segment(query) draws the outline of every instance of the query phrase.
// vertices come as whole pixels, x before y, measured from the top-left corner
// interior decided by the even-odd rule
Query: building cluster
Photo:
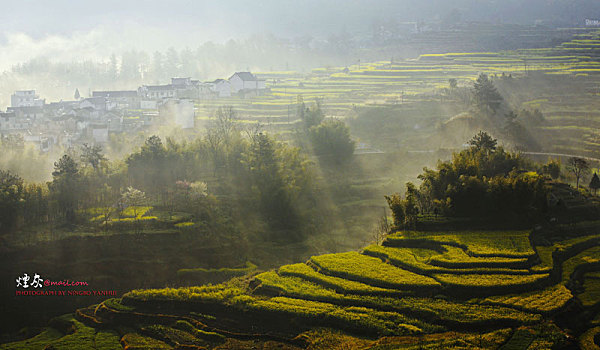
[[[112,133],[134,132],[152,125],[172,123],[185,129],[194,127],[195,115],[194,101],[198,100],[237,96],[248,96],[266,93],[265,81],[248,72],[237,72],[228,79],[220,79],[210,82],[202,82],[188,78],[171,78],[171,84],[163,85],[143,85],[136,90],[118,91],[93,91],[90,97],[64,101],[46,103],[45,99],[41,99],[34,90],[16,91],[11,97],[11,106],[4,112],[0,112],[0,134],[2,138],[16,134],[22,135],[25,142],[34,143],[41,151],[46,152],[56,145],[68,147],[79,144],[103,144],[108,142]]]

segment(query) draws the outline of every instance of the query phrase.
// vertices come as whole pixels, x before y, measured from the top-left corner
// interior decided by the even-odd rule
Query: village
[[[144,85],[135,90],[107,91],[92,91],[89,97],[80,97],[79,90],[75,91],[73,100],[48,103],[33,90],[20,90],[11,95],[11,105],[4,112],[0,112],[0,136],[4,139],[10,137],[22,137],[23,141],[34,145],[41,152],[48,152],[58,146],[67,148],[85,143],[89,144],[102,145],[108,142],[111,134],[132,133],[154,125],[173,124],[184,129],[193,128],[195,124],[195,102],[199,100],[216,99],[234,96],[245,97],[268,93],[265,82],[249,72],[236,72],[228,79],[219,79],[209,82],[202,82],[186,77],[171,78],[171,83],[163,85]]]

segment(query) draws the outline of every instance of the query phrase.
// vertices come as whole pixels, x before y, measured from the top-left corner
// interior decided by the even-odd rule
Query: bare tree
[[[136,226],[136,233],[139,233],[139,213],[140,208],[146,201],[146,197],[145,193],[132,187],[128,187],[126,191],[122,195],[122,200],[127,206],[132,208],[133,213]]]
[[[215,116],[214,128],[218,134],[223,138],[227,143],[236,129],[237,114],[232,106],[225,106],[221,107],[216,111]]]
[[[576,188],[579,188],[579,184],[580,180],[585,174],[589,170],[589,165],[588,161],[582,158],[576,157],[571,157],[568,161],[567,169],[575,176],[576,180]]]
[[[377,245],[381,244],[385,236],[386,235],[390,232],[391,228],[389,220],[388,220],[386,208],[384,206],[383,213],[383,214],[379,219],[372,233],[373,235],[372,237]]]

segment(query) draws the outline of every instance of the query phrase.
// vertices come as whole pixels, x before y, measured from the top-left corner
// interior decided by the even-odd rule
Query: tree
[[[589,187],[594,192],[594,196],[596,194],[598,189],[600,189],[600,179],[595,171],[590,182]]]
[[[404,202],[400,194],[396,193],[389,196],[384,196],[392,213],[393,221],[395,227],[402,227],[405,221],[405,217]]]
[[[579,184],[580,180],[585,174],[589,168],[589,163],[585,159],[577,157],[571,157],[568,161],[567,169],[575,176],[576,180],[576,188],[579,188]]]
[[[474,96],[474,100],[476,104],[480,111],[486,113],[489,111],[495,113],[503,102],[503,98],[486,74],[481,73],[475,82],[473,92]]]
[[[374,240],[376,245],[380,245],[382,242],[384,237],[389,233],[391,229],[387,214],[385,207],[384,206],[382,215],[379,219],[372,233],[372,237]]]
[[[484,151],[490,153],[496,150],[497,144],[497,140],[492,137],[487,133],[483,131],[481,131],[473,137],[468,143],[474,150],[479,151]]]
[[[561,167],[560,162],[557,160],[549,160],[547,164],[545,164],[542,168],[542,172],[545,174],[549,175],[552,179],[556,180],[560,177]]]
[[[215,119],[214,128],[217,133],[220,139],[227,143],[231,138],[236,130],[237,114],[235,110],[232,106],[225,106],[219,108],[215,114]]]
[[[458,80],[454,78],[450,78],[449,81],[449,85],[451,89],[456,89],[458,85],[457,81]]]
[[[126,191],[122,195],[121,199],[125,206],[131,207],[134,215],[134,219],[136,224],[136,233],[139,232],[139,211],[141,206],[146,203],[146,198],[145,193],[139,190],[132,187],[128,187]]]
[[[322,103],[320,99],[315,99],[315,103],[310,107],[306,107],[305,103],[303,101],[301,96],[298,96],[297,112],[297,116],[301,119],[306,130],[310,129],[311,127],[319,125],[324,119],[324,114],[322,110]]]
[[[410,182],[406,184],[406,195],[404,200],[401,195],[397,193],[385,197],[391,210],[394,221],[394,226],[398,228],[403,227],[414,229],[417,222],[418,212],[417,203],[418,191],[414,185]]]
[[[501,222],[520,220],[530,222],[540,216],[546,209],[546,191],[544,178],[526,168],[527,163],[521,160],[518,154],[507,152],[500,146],[496,146],[496,141],[484,133],[479,133],[471,142],[472,148],[453,154],[451,161],[437,163],[437,170],[426,169],[417,177],[422,181],[418,190],[407,186],[406,196],[409,201],[415,203],[420,213],[429,213],[470,218],[487,218]],[[415,209],[407,210],[405,205],[403,216],[409,217]]]
[[[52,194],[58,205],[59,212],[65,219],[67,223],[71,224],[75,222],[76,216],[76,211],[79,205],[79,200],[82,195],[80,188],[80,177],[78,165],[69,155],[65,154],[58,161],[54,163],[53,180],[49,186]]]
[[[350,137],[349,129],[343,121],[335,119],[323,121],[320,125],[311,127],[309,133],[310,137],[315,153],[320,156],[327,156],[332,157],[335,162],[340,163],[348,161],[354,153],[355,143]]]
[[[0,170],[0,233],[4,234],[9,232],[14,226],[16,224],[20,205],[23,199],[23,180],[18,176],[8,171]]]
[[[93,145],[83,144],[81,147],[81,161],[85,164],[91,165],[94,170],[97,171],[102,162],[107,161],[106,157],[102,153],[102,147],[97,145]]]
[[[158,136],[154,135],[147,139],[145,143],[138,152],[132,153],[126,160],[128,168],[128,174],[131,180],[131,184],[149,193],[158,194],[167,186],[175,182],[181,167],[176,166],[179,154],[173,149],[167,149],[163,144],[161,139]]]
[[[410,228],[416,228],[417,220],[419,211],[418,210],[418,201],[419,193],[415,186],[409,181],[406,185],[406,190],[405,209],[404,207],[405,213],[405,225]]]
[[[259,133],[251,144],[249,150],[245,156],[244,162],[248,168],[250,181],[252,190],[258,200],[258,207],[261,213],[268,223],[275,229],[289,229],[296,228],[300,221],[292,199],[291,190],[292,180],[300,184],[302,179],[296,178],[289,179],[284,175],[288,172],[284,168],[286,164],[281,161],[282,145],[278,144],[270,137],[267,134]]]
[[[76,88],[74,95],[74,99],[77,100],[79,100],[81,96],[80,95],[79,90]]]

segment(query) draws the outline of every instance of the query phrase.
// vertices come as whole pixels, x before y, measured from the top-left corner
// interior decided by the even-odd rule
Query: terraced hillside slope
[[[600,247],[599,222],[585,222],[571,227],[576,237],[537,245],[540,236],[547,236],[547,231],[487,231],[427,232],[403,231],[390,234],[381,245],[368,246],[363,251],[315,256],[305,263],[286,265],[277,269],[231,280],[223,284],[181,288],[134,290],[117,299],[111,299],[53,320],[47,329],[33,338],[3,345],[3,349],[65,348],[113,349],[256,349],[366,349],[417,348],[543,349],[573,345],[578,341],[592,349],[599,333],[600,287]]]
[[[421,120],[404,127],[425,132],[434,132],[434,126],[456,116],[452,103],[459,103],[464,97],[461,88],[469,87],[481,72],[494,77],[500,91],[516,110],[541,110],[547,121],[536,127],[543,150],[549,152],[594,156],[600,149],[600,135],[598,131],[598,90],[600,66],[600,31],[582,29],[572,39],[554,47],[495,52],[459,52],[440,54],[424,54],[414,59],[365,62],[348,66],[316,68],[309,72],[285,71],[258,72],[257,76],[265,80],[270,92],[264,94],[200,100],[196,101],[196,115],[199,123],[209,120],[217,108],[224,105],[233,105],[243,123],[261,123],[267,130],[291,137],[301,121],[296,112],[298,98],[310,103],[316,98],[321,99],[327,115],[342,118],[351,116],[365,108],[391,107],[397,116],[390,123],[404,123],[398,115],[411,115],[416,108]],[[376,138],[370,139],[361,133],[354,134],[365,142],[373,144],[379,149],[424,150],[423,144],[412,142],[410,138],[380,130]],[[445,148],[458,146],[437,142],[434,146]],[[458,88],[449,87],[449,79],[454,79]],[[443,107],[427,109],[442,103]]]

